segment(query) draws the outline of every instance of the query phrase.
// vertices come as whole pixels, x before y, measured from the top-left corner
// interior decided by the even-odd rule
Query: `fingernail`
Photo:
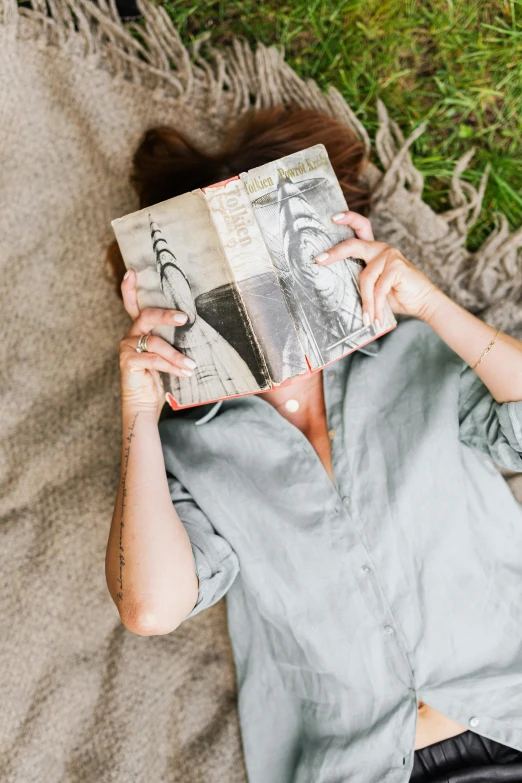
[[[382,327],[380,321],[377,319],[375,319],[375,326],[378,332],[382,330]]]
[[[188,357],[184,357],[182,361],[183,364],[187,367],[191,369],[194,369],[197,365],[197,363],[192,359]]]
[[[328,253],[324,252],[320,254],[315,258],[315,260],[316,262],[321,263],[328,259],[329,255]]]
[[[187,314],[176,313],[172,315],[172,320],[177,323],[182,324],[186,322],[188,318]]]
[[[191,377],[193,373],[192,372],[191,370],[181,369],[180,370],[180,371],[183,375],[187,377]]]
[[[124,280],[127,279],[130,273],[130,270],[127,270],[123,277]]]
[[[362,315],[363,323],[364,327],[368,327],[370,324],[370,317],[368,313],[367,312],[363,312],[363,317]]]
[[[342,212],[341,213],[335,214],[332,218],[333,221],[338,221],[344,218],[346,213]]]

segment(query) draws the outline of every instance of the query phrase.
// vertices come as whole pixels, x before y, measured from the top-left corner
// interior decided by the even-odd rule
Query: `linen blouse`
[[[400,316],[398,326],[379,340],[338,360],[322,372],[335,487],[307,437],[260,395],[226,399],[221,405],[190,408],[158,422],[172,502],[190,537],[199,584],[198,600],[189,618],[227,596],[227,617],[237,676],[239,717],[248,783],[407,783],[413,766],[418,699],[474,731],[522,752],[522,511],[498,467],[522,472],[522,401],[497,403],[477,374],[423,321]],[[215,414],[196,424],[208,410]]]

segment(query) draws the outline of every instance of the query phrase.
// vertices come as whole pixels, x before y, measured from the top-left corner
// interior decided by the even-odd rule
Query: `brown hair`
[[[216,155],[207,154],[197,149],[175,129],[167,126],[152,128],[146,132],[134,156],[131,181],[139,197],[140,209],[184,193],[225,180],[242,172],[318,143],[324,144],[350,209],[365,213],[370,197],[370,191],[358,182],[368,162],[363,144],[351,129],[331,117],[312,110],[282,105],[271,109],[252,111],[241,118],[229,131],[222,152]],[[115,239],[108,248],[106,262],[111,269],[117,292],[121,299],[121,282],[126,269]]]

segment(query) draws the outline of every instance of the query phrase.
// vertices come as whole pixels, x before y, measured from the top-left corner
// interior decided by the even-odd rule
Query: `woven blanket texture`
[[[372,163],[367,174],[377,186],[371,214],[376,236],[398,247],[451,297],[492,325],[522,338],[522,228],[510,234],[505,217],[497,215],[495,229],[476,253],[465,250],[467,232],[479,213],[488,172],[476,191],[461,176],[473,153],[472,149],[457,163],[451,185],[451,210],[437,216],[422,200],[423,179],[412,163],[408,149],[426,125],[419,126],[407,139],[379,101],[380,127],[373,141],[340,94],[299,78],[275,49],[258,45],[254,51],[238,39],[221,51],[204,38],[187,49],[163,9],[143,0],[139,40],[120,20],[113,0],[33,0],[32,5],[0,0],[0,291],[3,322],[1,443],[2,593],[0,780],[6,783],[242,783],[246,780],[236,712],[236,685],[223,601],[164,636],[139,637],[122,626],[105,584],[104,557],[120,471],[121,431],[118,344],[131,323],[104,268],[104,253],[113,237],[110,220],[139,208],[129,180],[132,155],[144,131],[155,124],[171,124],[208,149],[218,149],[227,125],[252,106],[262,108],[289,102],[327,112],[356,130],[385,172]],[[521,476],[504,475],[522,501]]]

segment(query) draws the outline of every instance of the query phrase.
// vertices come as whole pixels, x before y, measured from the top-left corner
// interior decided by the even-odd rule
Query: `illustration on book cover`
[[[331,219],[332,214],[346,210],[347,206],[341,189],[323,146],[317,146],[254,169],[240,176],[246,185],[256,217],[275,267],[301,343],[313,369],[323,366],[374,338],[378,333],[374,324],[364,327],[362,319],[362,304],[358,279],[365,262],[350,257],[329,266],[317,265],[315,256],[354,235],[349,227],[336,225]],[[383,332],[396,322],[388,307]]]
[[[180,407],[239,394],[246,394],[270,388],[271,383],[253,331],[245,318],[238,300],[236,286],[215,229],[210,219],[206,201],[200,192],[186,194],[132,214],[115,222],[115,229],[126,265],[137,272],[138,308],[155,307],[180,310],[189,316],[186,324],[179,326],[160,325],[152,330],[197,364],[191,377],[181,377],[165,372],[159,372],[166,393],[171,395]]]

